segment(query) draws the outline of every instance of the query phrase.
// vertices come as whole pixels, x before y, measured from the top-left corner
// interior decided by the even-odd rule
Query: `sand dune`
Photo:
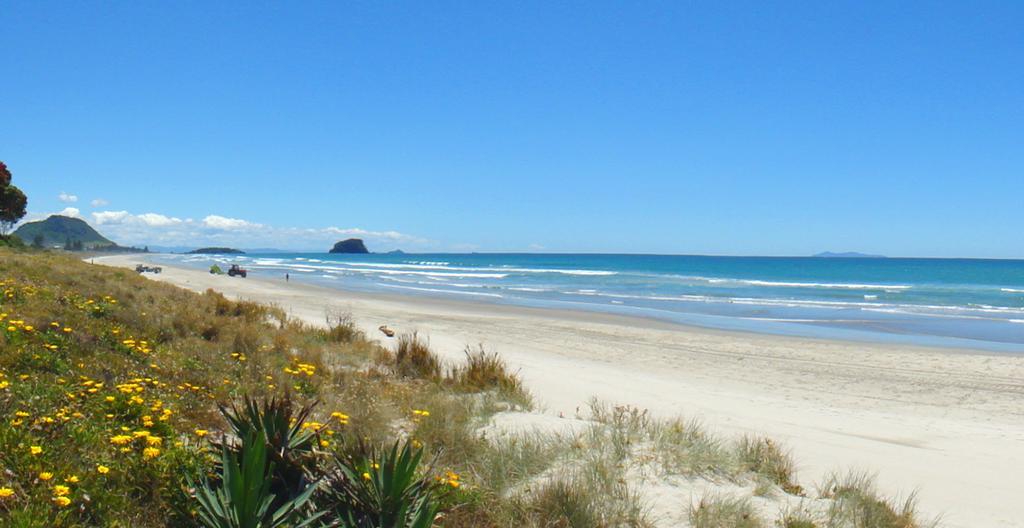
[[[923,512],[943,516],[945,527],[1024,526],[1024,357],[972,351],[844,342],[715,331],[628,317],[558,310],[547,310],[378,294],[350,293],[275,279],[235,279],[165,265],[163,274],[148,277],[200,291],[211,287],[230,296],[276,303],[296,317],[322,324],[328,311],[348,311],[368,334],[388,340],[375,329],[384,323],[399,332],[419,331],[439,354],[457,360],[466,344],[481,344],[502,354],[521,374],[549,415],[571,415],[591,397],[649,408],[654,414],[696,417],[722,433],[767,433],[790,446],[800,464],[800,481],[809,488],[829,470],[855,468],[878,472],[880,487],[889,492],[918,490]],[[138,256],[97,257],[97,264],[134,267]]]

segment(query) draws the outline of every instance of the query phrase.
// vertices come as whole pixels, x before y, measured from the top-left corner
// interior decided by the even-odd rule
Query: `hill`
[[[69,242],[73,243],[80,242],[83,248],[92,249],[116,246],[116,244],[103,236],[83,220],[65,216],[53,215],[44,220],[24,224],[14,231],[14,234],[27,244],[33,244],[39,234],[43,237],[42,243],[44,247],[64,247]]]

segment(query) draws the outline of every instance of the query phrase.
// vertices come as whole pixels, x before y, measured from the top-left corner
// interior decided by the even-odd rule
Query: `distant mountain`
[[[369,252],[362,239],[355,238],[351,238],[336,243],[329,253],[365,254]]]
[[[83,249],[91,249],[111,247],[116,247],[115,243],[104,237],[83,220],[65,216],[53,215],[45,220],[25,223],[12,233],[17,236],[27,244],[34,244],[38,235],[42,235],[42,246],[51,248],[56,247],[64,248],[69,242],[73,244],[80,243]]]
[[[406,253],[402,250],[400,249],[394,249],[396,250],[389,251],[383,254],[392,255],[402,255]]]
[[[867,254],[855,252],[829,252],[827,251],[813,255],[814,257],[827,258],[887,258],[882,255]]]
[[[193,250],[188,252],[188,254],[245,254],[245,252],[238,249],[222,247],[206,247]]]

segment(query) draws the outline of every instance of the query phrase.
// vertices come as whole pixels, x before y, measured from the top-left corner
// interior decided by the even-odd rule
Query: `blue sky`
[[[121,243],[326,249],[333,239],[362,235],[373,249],[568,251],[800,255],[826,250],[852,250],[906,256],[1024,257],[1024,4],[1017,2],[899,3],[839,2],[672,2],[322,2],[244,4],[223,2],[6,2],[0,10],[0,156],[29,197],[33,218],[70,207]]]

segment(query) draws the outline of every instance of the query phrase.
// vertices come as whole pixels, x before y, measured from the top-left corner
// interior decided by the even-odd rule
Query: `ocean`
[[[239,255],[158,255],[154,260],[206,269],[213,263],[237,263],[249,268],[252,277],[281,278],[288,272],[294,280],[344,290],[397,293],[529,306],[590,310],[653,318],[719,329],[801,336],[967,348],[1006,352],[1024,352],[1024,260],[743,257],[583,254],[372,254],[276,253]]]

